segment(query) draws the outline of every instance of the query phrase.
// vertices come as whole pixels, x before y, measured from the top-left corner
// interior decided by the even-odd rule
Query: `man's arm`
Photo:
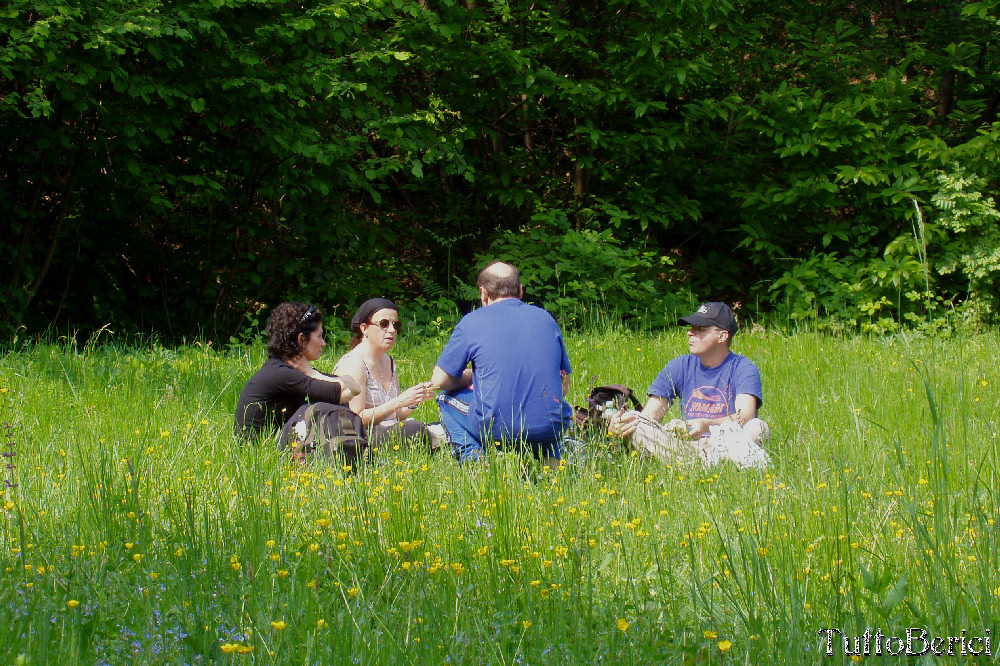
[[[436,365],[432,372],[431,382],[435,389],[453,390],[470,387],[472,383],[472,372],[471,368],[467,368],[460,377],[456,377],[449,374]]]
[[[735,398],[736,416],[741,426],[746,424],[750,420],[757,417],[758,405],[758,401],[757,397],[751,394],[738,394]]]
[[[753,394],[742,393],[737,395],[734,400],[736,413],[722,417],[713,419],[692,419],[687,422],[692,438],[697,439],[703,436],[709,436],[709,425],[718,425],[729,420],[735,420],[742,426],[757,416],[758,400]]]
[[[661,422],[669,410],[671,403],[664,398],[657,396],[650,396],[642,412],[643,416],[658,423]]]
[[[624,409],[613,414],[610,420],[608,430],[609,434],[627,437],[634,433],[638,425],[640,413],[635,411],[626,411]],[[641,416],[658,423],[664,418],[670,407],[670,402],[664,398],[657,396],[650,396],[642,412]]]

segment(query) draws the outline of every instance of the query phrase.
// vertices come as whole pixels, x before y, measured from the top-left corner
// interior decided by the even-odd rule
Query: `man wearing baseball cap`
[[[689,326],[687,337],[689,353],[672,360],[660,371],[647,392],[649,398],[642,412],[621,412],[612,416],[608,433],[629,437],[645,422],[653,422],[655,429],[641,433],[642,447],[654,453],[677,448],[677,442],[647,442],[648,439],[671,434],[658,427],[675,399],[679,399],[684,426],[695,450],[701,453],[705,446],[703,438],[711,436],[710,427],[736,422],[751,442],[758,444],[770,434],[768,424],[756,417],[762,401],[762,388],[760,374],[756,365],[745,357],[730,351],[731,339],[739,330],[733,313],[727,303],[709,302],[701,305],[696,312],[679,320],[680,324]]]

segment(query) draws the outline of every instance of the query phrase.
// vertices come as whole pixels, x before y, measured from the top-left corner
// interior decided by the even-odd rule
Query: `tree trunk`
[[[956,77],[954,70],[949,70],[942,75],[942,80],[941,85],[938,90],[938,102],[936,114],[936,121],[940,123],[945,121],[950,113],[953,105],[955,83]]]
[[[83,155],[82,145],[77,152],[72,170],[63,189],[62,199],[54,212],[55,224],[50,243],[42,264],[27,292],[24,304],[24,313],[29,309],[41,286],[48,272],[57,248],[65,219],[70,210],[73,194]]]

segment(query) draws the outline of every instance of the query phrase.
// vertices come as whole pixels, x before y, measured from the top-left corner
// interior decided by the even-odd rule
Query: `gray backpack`
[[[354,467],[359,457],[368,446],[368,437],[360,416],[345,406],[329,403],[320,402],[301,406],[287,421],[282,431],[279,445],[282,450],[289,450],[294,459],[305,460],[318,453],[331,460],[342,455],[345,463]]]

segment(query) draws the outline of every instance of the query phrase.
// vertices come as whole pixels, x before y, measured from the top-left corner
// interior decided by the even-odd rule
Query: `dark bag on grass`
[[[280,449],[290,451],[294,459],[303,460],[316,454],[332,459],[336,456],[343,456],[347,464],[354,466],[358,457],[368,445],[368,437],[360,417],[346,406],[321,402],[301,406],[286,423],[282,431],[280,442]]]
[[[582,428],[586,428],[598,425],[606,425],[606,419],[610,417],[611,412],[620,410],[624,407],[641,411],[643,407],[641,403],[631,390],[623,385],[606,385],[592,388],[587,399],[587,407],[577,407],[574,416],[575,423]]]

